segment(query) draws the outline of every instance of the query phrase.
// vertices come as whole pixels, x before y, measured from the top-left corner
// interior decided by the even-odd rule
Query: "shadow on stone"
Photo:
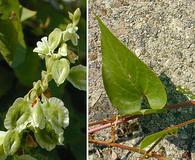
[[[139,123],[141,126],[144,136],[160,131],[172,125],[178,124],[190,119],[195,118],[195,107],[188,107],[184,108],[175,110],[171,110],[166,113],[156,114],[152,114],[154,115],[144,117],[139,120]],[[176,137],[172,136],[170,136],[166,138],[170,143],[175,145],[178,149],[187,150],[185,151],[195,152],[195,146],[193,146],[193,141],[195,141],[195,129],[194,124],[191,124],[187,126],[180,129],[179,130],[178,134]],[[186,101],[188,98],[181,92],[176,89],[176,87],[167,75],[161,73],[160,78],[161,80],[165,86],[167,93],[168,99],[167,104],[175,104]],[[166,148],[168,146],[162,146]]]

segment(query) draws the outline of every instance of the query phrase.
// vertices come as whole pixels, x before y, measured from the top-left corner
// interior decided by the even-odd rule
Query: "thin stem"
[[[115,147],[120,148],[126,150],[128,150],[132,152],[136,152],[142,154],[142,155],[146,154],[146,151],[143,150],[139,148],[126,146],[126,145],[115,143],[111,143],[104,141],[93,140],[89,140],[89,143],[93,143],[93,144],[106,146],[111,147]],[[146,155],[149,157],[154,157],[160,160],[165,160],[166,158],[161,155],[158,154],[154,152],[152,152]]]
[[[119,117],[118,121],[113,122],[113,117],[112,119],[108,119],[96,122],[93,122],[88,125],[91,126],[96,125],[103,124],[103,125],[98,126],[91,129],[89,129],[88,133],[91,134],[93,133],[109,127],[123,123],[133,119],[143,117],[143,115],[136,115],[134,116],[123,116]],[[173,104],[165,106],[166,109],[170,110],[174,109],[183,108],[189,106],[195,106],[195,100],[190,100],[177,104]]]
[[[111,121],[110,119],[109,122],[109,123],[96,127],[93,128],[88,131],[89,134],[92,134],[93,133],[112,126],[114,125],[118,125],[122,123],[126,122],[132,119],[134,119],[142,116],[138,115],[136,116],[135,116],[127,117],[129,116],[125,117],[121,117],[116,121],[112,122]],[[111,120],[113,121],[113,119]]]
[[[164,130],[172,130],[174,128],[181,128],[189,124],[194,123],[195,123],[195,118],[193,119],[191,119],[187,121],[181,123],[167,128]]]

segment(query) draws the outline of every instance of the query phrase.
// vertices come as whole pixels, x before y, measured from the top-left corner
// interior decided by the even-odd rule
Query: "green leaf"
[[[16,67],[24,61],[25,55],[25,49],[26,47],[23,35],[22,26],[20,20],[20,10],[18,0],[13,1],[11,0],[3,0],[2,4],[0,7],[0,12],[2,12],[2,15],[0,21],[0,52],[8,64],[14,68]]]
[[[6,135],[4,139],[3,147],[6,154],[7,155],[12,155],[19,149],[21,141],[20,136],[18,132],[14,130],[9,130]]]
[[[61,40],[62,32],[59,28],[55,28],[50,34],[48,38],[48,41],[49,47],[52,51],[56,49],[58,46]]]
[[[80,90],[82,90],[86,91],[86,67],[82,65],[80,65],[72,67],[68,76],[67,80],[76,88]]]
[[[41,130],[42,129],[36,129],[35,132],[35,137],[37,142],[41,147],[46,149],[46,150],[50,151],[55,148],[57,144],[62,144],[63,142],[63,133],[59,134],[56,134],[55,131],[54,131],[49,123],[47,123],[45,128]]]
[[[54,80],[58,86],[63,83],[64,83],[64,82],[67,77],[69,73],[70,67],[69,61],[67,59],[63,58],[59,60],[57,60],[55,61],[52,66],[51,73]]]
[[[24,62],[19,65],[14,69],[16,76],[23,85],[27,86],[31,86],[34,81],[40,76],[41,69],[40,64],[40,60],[39,56],[34,53],[33,53],[31,49],[27,49],[27,52]],[[26,74],[26,73],[30,73],[31,74]]]
[[[29,10],[28,8],[22,7],[21,18],[21,20],[22,22],[36,15],[38,13],[35,11]]]
[[[42,109],[43,107],[43,111],[46,118],[50,123],[52,127],[55,131],[55,132],[59,134],[63,132],[62,126],[64,128],[66,128],[69,124],[69,113],[67,109],[64,105],[63,101],[60,100],[60,99],[53,97],[52,98],[48,98],[50,99],[44,103]]]
[[[6,20],[4,19],[18,18],[19,16],[19,12],[20,12],[19,8],[19,4],[18,0],[13,0],[15,1],[11,0],[1,0],[0,3],[0,19]]]
[[[14,160],[38,160],[33,157],[29,155],[25,154],[26,155],[17,156],[17,154],[14,158]]]
[[[164,130],[150,135],[145,137],[141,142],[140,147],[142,149],[147,147],[156,141],[160,138],[164,138],[166,136],[170,134],[174,134],[176,133],[178,129],[176,128],[171,128],[173,129]]]
[[[102,73],[104,85],[109,98],[112,103],[114,107],[117,107],[120,114],[131,114],[140,110],[141,110],[141,104],[142,100],[146,97],[151,109],[160,109],[164,107],[166,103],[167,99],[165,89],[159,78],[158,78],[156,74],[124,45],[110,32],[99,18],[97,17],[101,31],[101,43],[103,60]]]
[[[6,115],[5,121],[4,122],[5,128],[9,130],[12,129],[17,129],[19,132],[26,128],[26,127],[30,120],[31,111],[30,110],[30,104],[22,98],[17,98],[13,104],[9,109]]]

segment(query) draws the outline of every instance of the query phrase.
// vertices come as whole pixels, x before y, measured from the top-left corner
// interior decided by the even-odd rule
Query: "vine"
[[[75,86],[79,89],[85,90],[85,84],[80,82],[73,76],[76,74],[84,74],[85,70],[85,67],[81,65],[76,66],[71,68],[70,66],[76,59],[69,56],[72,52],[67,43],[70,40],[74,46],[77,46],[79,37],[77,33],[78,28],[77,26],[79,22],[81,14],[80,9],[76,9],[74,13],[69,13],[69,17],[72,23],[69,23],[64,31],[58,28],[56,28],[50,33],[48,37],[42,37],[40,42],[38,40],[36,48],[32,51],[37,53],[41,59],[45,61],[46,70],[41,72],[41,79],[33,83],[33,88],[23,97],[17,98],[9,109],[7,113],[4,121],[4,125],[7,131],[0,131],[0,158],[1,160],[5,159],[9,156],[15,155],[16,156],[24,155],[26,145],[36,146],[38,145],[43,148],[49,151],[53,150],[57,145],[63,145],[64,137],[63,138],[64,130],[69,124],[69,111],[64,105],[63,101],[55,97],[48,97],[46,93],[49,87],[49,81],[54,80],[58,87],[60,85],[67,79]]]
[[[115,143],[115,127],[120,124],[135,119],[156,113],[166,113],[167,110],[171,110],[191,106],[195,106],[195,100],[192,99],[178,104],[167,105],[167,96],[165,88],[161,81],[153,71],[132,52],[116,38],[108,28],[104,24],[98,16],[97,18],[101,33],[102,64],[102,76],[105,89],[109,99],[114,107],[116,107],[120,115],[110,119],[106,119],[96,122],[90,122],[88,131],[89,135],[89,142],[97,145],[101,145],[105,146],[116,147],[138,153],[142,154],[141,160],[150,157],[154,157],[158,159],[167,159],[167,158],[153,151],[155,147],[164,137],[177,134],[178,129],[187,125],[195,122],[195,119],[191,119],[187,121],[167,128],[159,132],[146,136],[141,142],[138,147],[131,147],[120,144]],[[111,142],[95,140],[93,134],[104,129],[112,126],[112,138]],[[143,149],[150,147],[146,151]]]

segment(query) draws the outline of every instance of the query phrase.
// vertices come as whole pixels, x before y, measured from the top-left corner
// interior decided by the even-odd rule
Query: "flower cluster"
[[[71,40],[72,44],[76,46],[77,44],[78,46],[78,41],[79,37],[77,33],[78,27],[77,27],[80,17],[81,14],[80,9],[77,9],[73,14],[69,12],[69,17],[72,21],[72,23],[68,24],[65,31],[60,30],[59,28],[55,28],[53,32],[52,31],[48,37],[43,37],[40,42],[39,40],[37,43],[37,47],[32,51],[39,53],[38,54],[41,58],[45,58],[47,56],[52,56],[55,52],[55,50],[58,57],[65,56],[67,56],[68,52],[68,50],[66,42],[70,40]],[[56,50],[58,48],[57,52]]]
[[[0,159],[2,160],[6,159],[7,156],[15,154],[21,146],[23,137],[28,133],[33,137],[38,145],[45,149],[49,151],[53,149],[58,145],[62,145],[64,140],[63,136],[64,130],[69,124],[69,113],[63,102],[59,99],[55,97],[49,98],[43,94],[48,88],[48,83],[53,79],[56,83],[58,85],[62,84],[65,81],[69,74],[71,61],[68,57],[69,52],[72,52],[68,48],[67,41],[71,41],[73,45],[77,45],[79,37],[77,33],[78,27],[77,27],[81,14],[79,8],[73,13],[69,13],[69,17],[72,22],[68,24],[65,31],[60,30],[59,28],[55,28],[53,32],[50,33],[48,37],[44,37],[39,41],[37,43],[37,47],[33,51],[38,53],[41,58],[45,60],[46,71],[42,71],[41,79],[33,83],[33,87],[27,94],[24,98],[17,98],[13,104],[9,109],[7,113],[4,121],[4,125],[7,131],[0,131]],[[30,134],[35,133],[32,135]]]

